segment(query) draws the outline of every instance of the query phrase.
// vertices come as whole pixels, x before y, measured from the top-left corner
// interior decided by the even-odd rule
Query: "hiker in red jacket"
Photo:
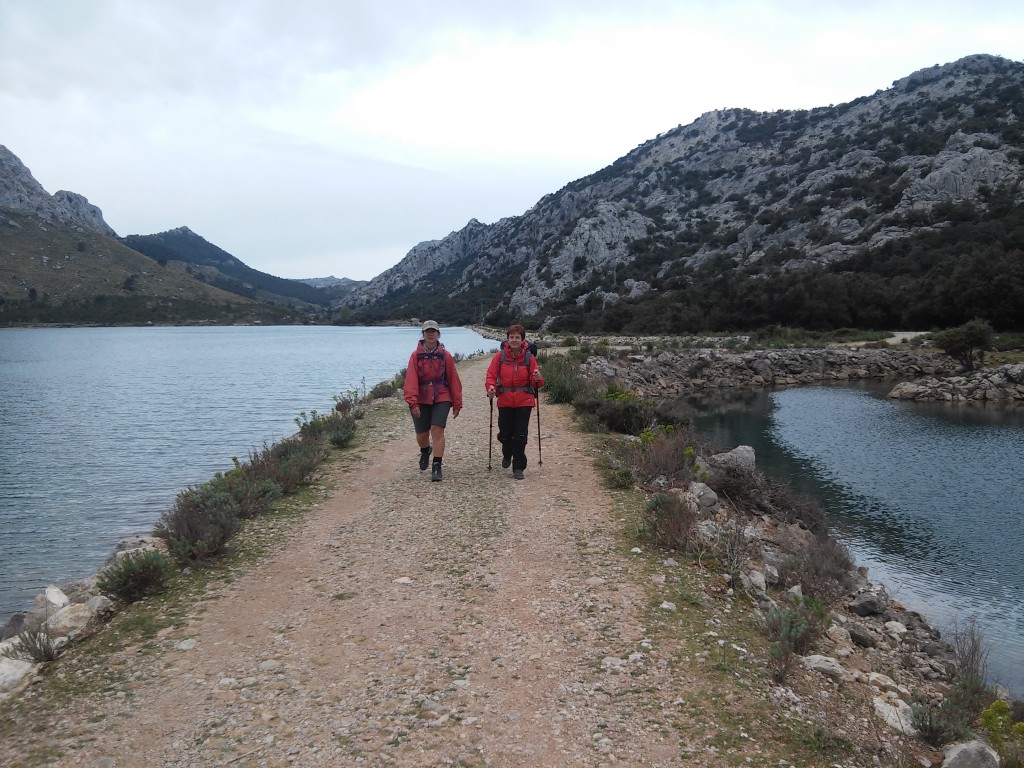
[[[498,439],[502,447],[502,468],[512,466],[514,479],[522,480],[527,463],[525,451],[528,440],[528,430],[531,411],[536,402],[536,390],[544,384],[536,359],[525,342],[525,327],[516,323],[508,328],[505,342],[493,358],[488,368],[485,385],[488,397],[492,399],[497,395],[498,415]]]
[[[452,356],[440,342],[440,330],[436,321],[428,320],[422,324],[422,338],[409,358],[404,385],[404,398],[409,406],[414,423],[417,443],[420,449],[419,470],[426,470],[432,451],[433,455],[431,481],[442,481],[442,462],[445,444],[444,432],[449,412],[457,419],[462,407],[462,386]]]

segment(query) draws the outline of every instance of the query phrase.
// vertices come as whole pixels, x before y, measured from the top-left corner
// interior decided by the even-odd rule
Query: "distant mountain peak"
[[[87,198],[80,194],[63,190],[51,195],[41,186],[21,160],[6,147],[0,144],[0,207],[20,211],[72,226],[87,228],[116,239],[117,233],[105,222],[100,208],[90,203]]]

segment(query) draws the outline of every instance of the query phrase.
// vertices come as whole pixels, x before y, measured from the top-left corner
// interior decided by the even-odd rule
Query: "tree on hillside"
[[[937,333],[932,336],[933,343],[960,363],[968,371],[972,371],[977,367],[983,366],[985,351],[991,347],[993,339],[993,327],[985,320],[975,318],[966,324]]]

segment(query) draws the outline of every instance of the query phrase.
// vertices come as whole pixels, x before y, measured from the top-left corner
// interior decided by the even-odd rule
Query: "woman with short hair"
[[[428,320],[421,325],[422,337],[411,355],[407,367],[403,393],[413,419],[417,443],[420,449],[419,470],[426,470],[433,452],[431,482],[442,481],[442,463],[445,445],[444,432],[449,411],[453,418],[457,418],[462,408],[462,387],[453,357],[440,342],[440,329],[436,321]]]
[[[525,478],[524,472],[527,465],[526,450],[531,411],[536,402],[537,389],[543,386],[543,379],[535,356],[531,354],[525,338],[525,328],[520,324],[513,324],[507,330],[506,339],[501,348],[493,357],[486,374],[485,385],[488,397],[493,400],[497,396],[498,416],[498,440],[502,447],[502,468],[512,467],[514,479],[521,480]]]

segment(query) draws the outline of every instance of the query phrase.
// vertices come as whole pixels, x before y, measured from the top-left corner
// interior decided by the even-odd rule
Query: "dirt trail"
[[[374,412],[380,434],[357,458],[330,466],[325,499],[271,556],[232,582],[214,590],[186,626],[163,634],[156,651],[132,650],[122,656],[126,674],[109,690],[85,692],[69,700],[58,722],[31,729],[0,747],[0,763],[15,766],[45,743],[58,766],[188,766],[491,765],[496,766],[679,765],[685,749],[662,715],[686,680],[675,680],[646,640],[641,620],[650,605],[640,559],[631,555],[581,434],[571,428],[566,407],[542,405],[543,466],[538,466],[534,416],[526,481],[514,481],[495,450],[492,471],[487,471],[488,402],[481,392],[486,359],[460,363],[468,403],[459,418],[449,422],[443,482],[434,484],[419,467],[408,413],[397,400]],[[706,754],[692,764],[713,765]]]

